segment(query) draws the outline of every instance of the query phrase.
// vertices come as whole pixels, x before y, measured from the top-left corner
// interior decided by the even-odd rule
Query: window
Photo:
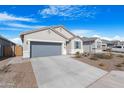
[[[99,48],[100,50],[101,46],[101,42],[97,42],[97,48]]]
[[[80,49],[81,47],[81,42],[79,41],[75,41],[75,49]]]

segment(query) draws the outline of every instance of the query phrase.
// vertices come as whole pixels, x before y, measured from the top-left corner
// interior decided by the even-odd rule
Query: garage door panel
[[[43,42],[31,42],[31,57],[41,57],[50,56],[61,55],[61,43],[57,43]]]

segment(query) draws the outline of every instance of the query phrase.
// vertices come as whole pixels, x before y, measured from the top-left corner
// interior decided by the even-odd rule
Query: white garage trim
[[[30,58],[30,50],[31,52],[30,46],[30,42],[33,42],[31,41],[36,42],[48,42],[52,43],[50,42],[57,43],[62,43],[62,48],[61,52],[62,50],[62,55],[66,55],[66,42],[64,41],[56,41],[44,40],[30,39],[27,40],[28,46],[28,51],[23,51],[24,54],[26,54],[22,57],[27,58],[27,57]]]
[[[63,43],[63,41],[54,41],[48,40],[44,40],[32,39],[27,39],[27,41],[32,41],[45,42],[50,42],[59,43]]]

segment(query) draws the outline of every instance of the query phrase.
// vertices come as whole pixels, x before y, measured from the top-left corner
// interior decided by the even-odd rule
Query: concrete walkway
[[[92,66],[86,64],[79,61],[73,59],[67,56],[54,56],[50,57],[45,57],[35,58],[31,59],[32,66],[34,71],[38,86],[38,87],[47,88],[80,88],[87,87],[94,82],[106,74],[107,74],[107,72]]]
[[[99,79],[88,87],[93,88],[124,88],[124,71],[112,71],[106,75],[100,79]]]

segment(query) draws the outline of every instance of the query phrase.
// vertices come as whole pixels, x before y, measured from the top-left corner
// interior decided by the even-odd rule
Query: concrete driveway
[[[32,58],[31,61],[32,65],[35,75],[37,81],[38,87],[47,88],[80,88],[87,87],[98,79],[107,74],[107,72],[97,68],[81,62],[67,56],[50,56],[52,57],[48,57]]]

